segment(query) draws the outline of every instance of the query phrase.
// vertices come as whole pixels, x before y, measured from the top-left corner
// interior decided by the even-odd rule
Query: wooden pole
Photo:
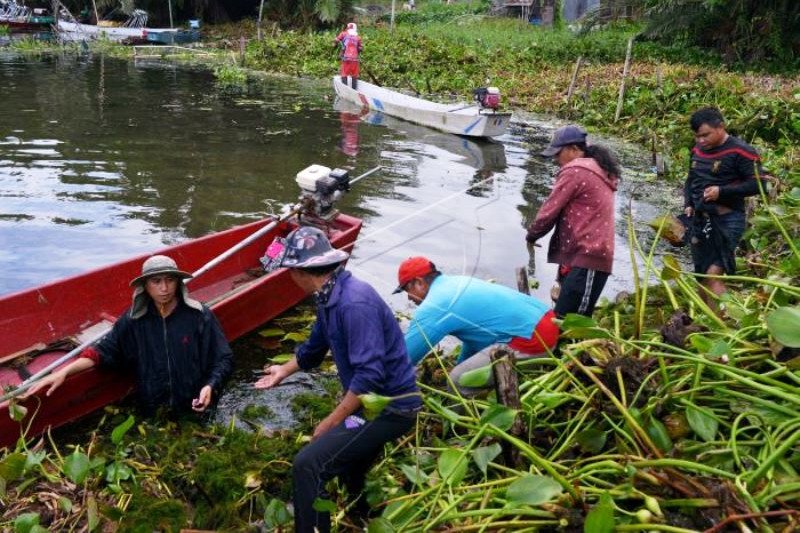
[[[514,352],[501,344],[490,355],[495,382],[495,387],[498,403],[515,410],[520,411],[521,403],[519,395],[518,379],[516,370]],[[522,459],[519,449],[505,441],[501,445],[506,465],[512,467],[521,467]],[[508,433],[516,437],[524,438],[527,433],[527,427],[518,413]]]
[[[173,19],[172,5],[171,0],[168,0],[168,5],[170,24],[170,28],[174,28]]]
[[[573,72],[567,95],[567,105],[569,106],[570,102],[572,98],[575,87],[577,81],[578,75],[582,62],[582,56],[579,56],[576,62]]]
[[[628,40],[626,55],[620,87],[619,92],[617,106],[615,114],[614,122],[618,121],[621,114],[623,104],[625,88],[625,84],[629,69],[633,43],[633,37]]]
[[[524,294],[530,295],[530,288],[528,276],[526,267],[521,267],[516,269],[517,278],[518,290]]]
[[[260,42],[262,39],[262,18],[263,14],[264,0],[261,0],[259,10],[258,20],[257,27],[257,37]]]
[[[392,0],[391,5],[390,27],[390,31],[392,31],[392,33],[394,29],[395,15],[395,0]]]
[[[99,24],[99,20],[100,22],[97,6],[95,0],[92,0],[93,7],[95,14],[95,24]]]

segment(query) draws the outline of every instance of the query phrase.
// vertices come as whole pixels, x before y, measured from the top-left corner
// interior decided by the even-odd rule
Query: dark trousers
[[[576,313],[590,317],[609,276],[609,273],[578,267],[572,267],[565,277],[559,279],[561,285],[559,295],[554,310],[557,317],[562,318],[569,313]]]
[[[295,531],[299,533],[313,533],[316,529],[321,533],[330,532],[330,513],[316,511],[312,505],[317,498],[327,499],[325,484],[336,476],[347,488],[351,498],[362,497],[366,473],[382,451],[384,444],[395,440],[407,433],[415,425],[416,417],[385,412],[376,419],[350,429],[343,422],[303,448],[296,456],[293,463],[293,492]]]

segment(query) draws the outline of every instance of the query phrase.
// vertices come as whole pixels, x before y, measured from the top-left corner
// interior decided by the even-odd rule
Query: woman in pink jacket
[[[557,129],[550,144],[541,154],[547,157],[554,157],[560,168],[553,188],[528,230],[527,239],[532,244],[556,227],[549,246],[548,262],[559,264],[558,280],[561,286],[555,307],[555,314],[559,317],[574,313],[590,316],[612,270],[614,250],[614,196],[620,175],[620,168],[616,156],[605,147],[586,144],[586,130],[574,124]]]

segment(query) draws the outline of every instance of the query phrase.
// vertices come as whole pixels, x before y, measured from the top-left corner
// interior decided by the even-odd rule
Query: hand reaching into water
[[[205,385],[200,391],[198,398],[192,399],[192,409],[197,412],[203,412],[210,405],[212,398],[213,393],[211,385]]]

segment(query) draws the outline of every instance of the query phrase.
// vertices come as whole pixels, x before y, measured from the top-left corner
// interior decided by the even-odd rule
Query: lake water
[[[410,255],[428,255],[444,273],[464,273],[516,287],[515,269],[526,265],[542,284],[534,293],[547,300],[556,267],[546,264],[546,240],[532,257],[525,242],[525,228],[548,193],[556,167],[534,155],[545,145],[555,124],[535,119],[515,123],[511,132],[492,142],[476,142],[335,104],[328,81],[270,77],[251,85],[245,93],[220,90],[209,71],[156,62],[140,63],[93,55],[29,58],[0,53],[0,296],[262,217],[297,199],[295,173],[312,164],[349,169],[354,177],[380,164],[384,169],[358,182],[338,206],[342,211],[364,218],[364,227],[348,268],[374,286],[396,311],[412,310],[404,295],[392,295],[398,263]],[[625,217],[630,204],[636,221],[652,219],[660,209],[650,203],[661,187],[642,181],[650,155],[618,144],[626,170],[618,199],[617,250],[613,274],[604,294],[611,296],[632,286]],[[317,384],[298,375],[296,383],[267,394],[252,390],[253,368],[261,367],[263,355],[242,353],[236,378],[221,402],[218,421],[250,404],[268,405],[277,415],[266,426],[283,427],[291,424],[288,398],[306,390],[320,390]]]
[[[354,176],[382,164],[383,170],[359,182],[340,204],[340,210],[364,218],[364,228],[350,265],[355,274],[374,285],[394,308],[406,309],[405,297],[392,295],[398,262],[411,255],[427,255],[447,273],[466,273],[515,286],[515,268],[530,264],[543,285],[536,293],[545,299],[555,269],[545,263],[546,241],[532,260],[524,240],[525,226],[548,193],[555,167],[530,153],[541,149],[554,125],[535,120],[492,142],[475,142],[380,116],[363,115],[335,104],[327,81],[273,77],[252,85],[245,94],[219,90],[210,72],[156,62],[141,63],[94,56],[51,56],[33,59],[7,53],[0,55],[0,235],[0,294],[9,293],[261,217],[296,199],[295,174],[312,163],[349,169]],[[606,290],[608,296],[631,286],[623,213],[629,200],[625,186],[619,196],[618,243],[615,273]],[[625,155],[626,167],[645,168],[648,155],[635,152]],[[636,201],[637,216],[650,217],[656,208]]]

